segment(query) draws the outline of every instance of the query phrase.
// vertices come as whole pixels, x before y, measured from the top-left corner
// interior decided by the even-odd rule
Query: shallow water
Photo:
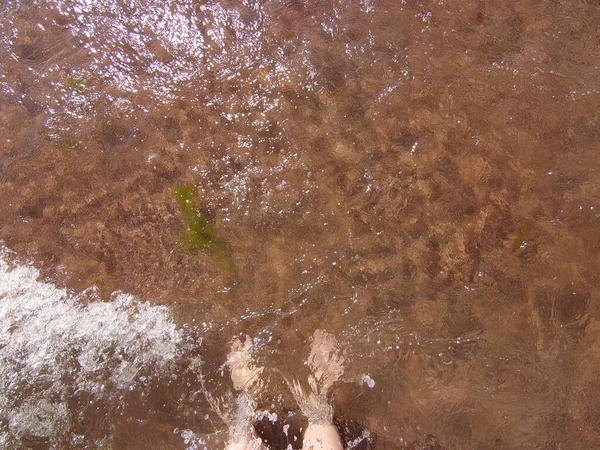
[[[7,448],[221,448],[227,429],[201,392],[200,385],[220,397],[232,386],[223,367],[232,337],[247,334],[254,338],[256,363],[266,366],[266,390],[258,408],[266,412],[256,428],[275,448],[298,447],[297,437],[305,422],[283,378],[305,373],[311,335],[318,328],[334,333],[347,358],[346,373],[333,392],[334,414],[356,448],[592,448],[600,443],[600,389],[597,383],[600,329],[600,158],[600,35],[600,5],[593,1],[507,0],[365,1],[24,1],[5,1],[0,10],[0,210],[2,250],[0,317],[0,443]]]

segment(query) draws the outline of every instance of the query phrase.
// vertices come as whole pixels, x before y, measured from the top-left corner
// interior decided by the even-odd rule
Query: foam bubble
[[[370,388],[374,388],[375,384],[375,382],[369,375],[365,374],[361,374],[360,377],[360,384],[365,384]]]

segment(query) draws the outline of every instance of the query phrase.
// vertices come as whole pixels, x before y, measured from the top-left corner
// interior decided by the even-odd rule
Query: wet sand
[[[334,389],[334,416],[348,427],[348,441],[370,432],[355,448],[592,448],[600,442],[600,394],[596,369],[600,351],[599,267],[600,257],[600,124],[600,5],[590,1],[296,1],[130,2],[103,0],[87,5],[82,1],[6,2],[0,10],[0,240],[13,252],[7,259],[32,262],[46,281],[75,293],[94,287],[86,301],[112,301],[117,290],[156,305],[166,305],[189,344],[167,372],[150,372],[128,395],[87,403],[74,392],[57,400],[73,418],[73,429],[54,438],[20,440],[26,448],[162,448],[217,448],[226,428],[199,391],[199,376],[215,394],[232,387],[221,373],[232,337],[248,334],[255,339],[256,359],[268,374],[261,408],[278,414],[276,425],[263,420],[257,427],[279,449],[291,443],[305,422],[281,375],[302,373],[314,330],[324,329],[336,336],[347,357],[345,381]],[[201,231],[187,219],[176,193],[189,186],[191,209],[209,225]],[[0,431],[10,436],[13,430],[5,417],[10,404],[0,411]],[[183,429],[208,438],[208,444],[182,438]],[[358,383],[365,375],[376,382],[373,387]],[[31,393],[23,387],[21,402]]]

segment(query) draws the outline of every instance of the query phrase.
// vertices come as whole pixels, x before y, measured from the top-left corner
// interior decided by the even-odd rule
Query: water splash
[[[115,293],[111,302],[93,301],[89,294],[73,295],[51,284],[39,281],[39,272],[30,265],[9,265],[9,252],[0,245],[0,419],[8,424],[1,434],[0,442],[12,447],[23,438],[53,442],[67,437],[76,411],[71,410],[68,402],[83,396],[90,402],[118,398],[143,380],[140,375],[166,370],[170,361],[178,357],[183,336],[173,322],[168,308],[141,302],[131,295]]]

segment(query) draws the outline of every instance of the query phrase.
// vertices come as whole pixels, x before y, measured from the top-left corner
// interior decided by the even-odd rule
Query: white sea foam
[[[139,383],[141,374],[159,373],[165,369],[169,361],[178,357],[183,336],[173,322],[168,308],[141,302],[131,295],[116,293],[110,302],[91,301],[89,294],[73,295],[49,283],[38,281],[39,272],[29,265],[12,265],[8,263],[9,252],[0,244],[0,421],[5,422],[0,431],[0,447],[5,448],[23,437],[50,440],[68,438],[72,420],[76,411],[69,410],[68,399],[82,394],[95,401],[115,396]]]

